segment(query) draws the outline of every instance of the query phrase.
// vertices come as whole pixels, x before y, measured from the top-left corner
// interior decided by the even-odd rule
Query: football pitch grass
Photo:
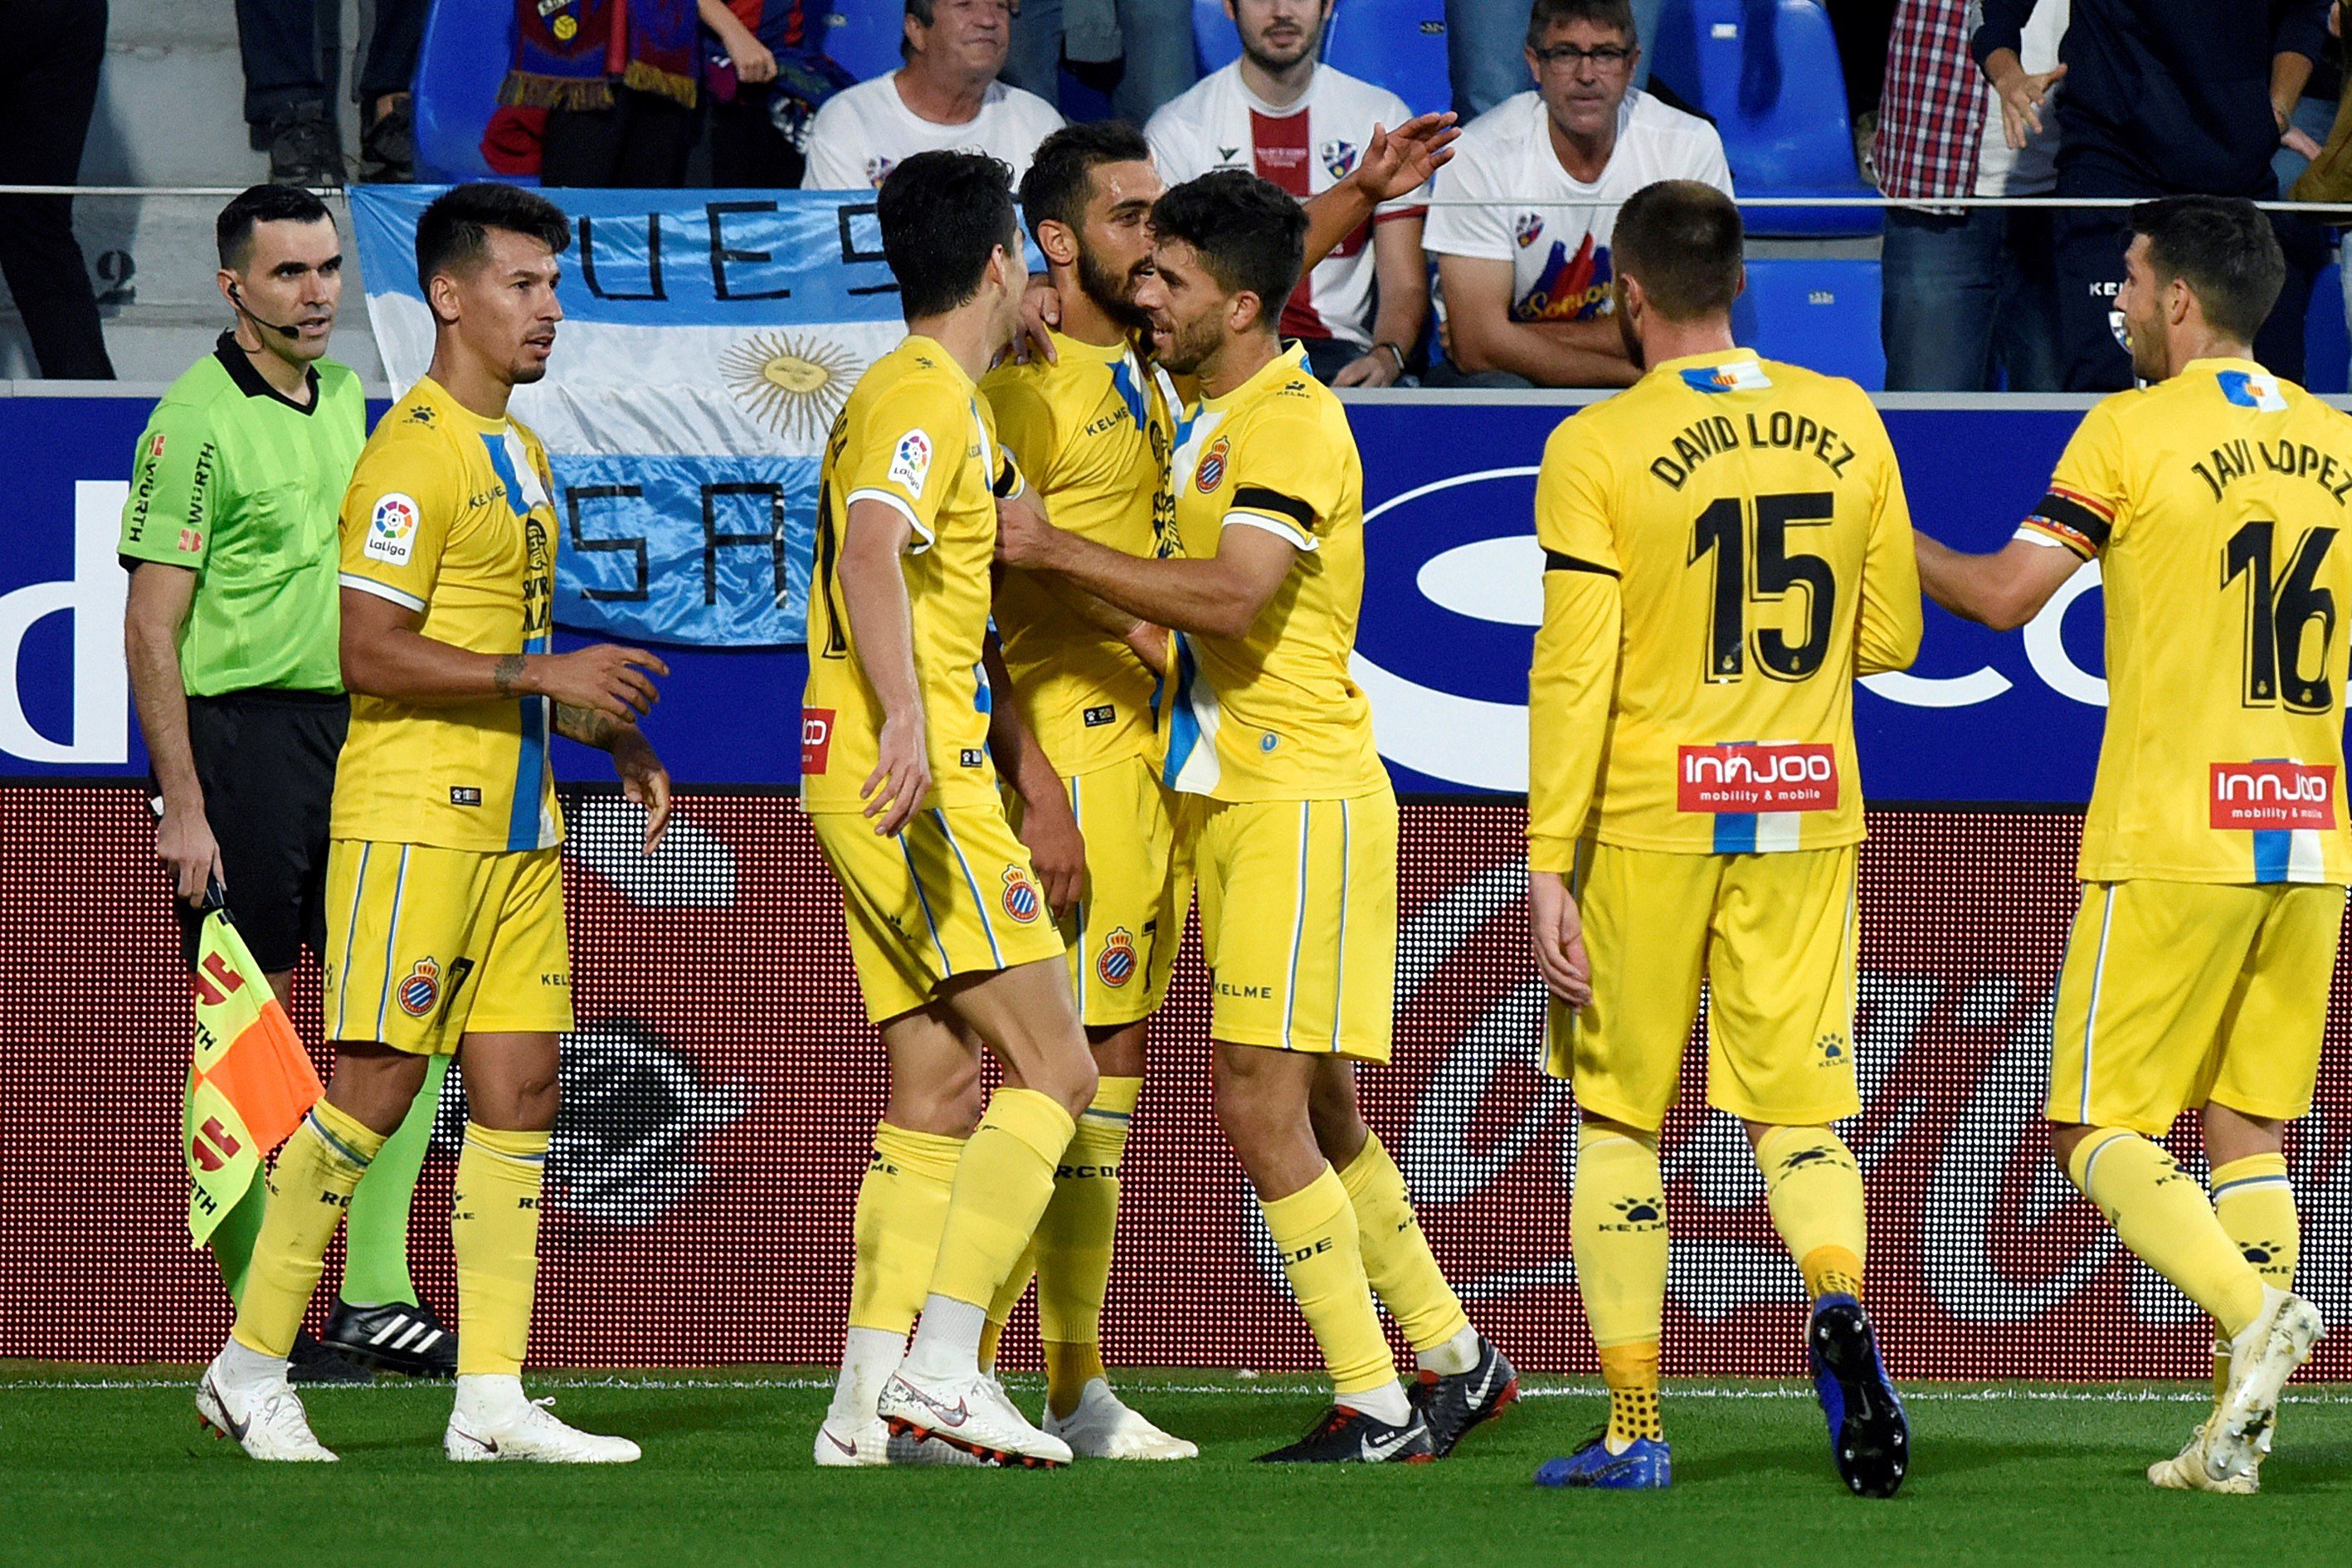
[[[314,1426],[343,1459],[338,1466],[260,1466],[198,1430],[189,1396],[195,1368],[117,1369],[0,1363],[0,1562],[236,1564],[499,1563],[704,1565],[793,1563],[985,1568],[1020,1564],[1457,1564],[1494,1563],[1638,1564],[2031,1563],[2043,1566],[2352,1562],[2352,1386],[2294,1388],[2258,1498],[2156,1492],[2141,1476],[2203,1413],[2188,1386],[1910,1385],[1915,1469],[1899,1498],[1884,1503],[1850,1498],[1834,1479],[1811,1390],[1783,1383],[1670,1382],[1665,1397],[1675,1484],[1663,1494],[1558,1492],[1529,1484],[1538,1461],[1573,1447],[1600,1421],[1603,1400],[1588,1383],[1531,1377],[1522,1403],[1436,1466],[1255,1467],[1250,1457],[1301,1431],[1323,1403],[1305,1380],[1180,1372],[1121,1374],[1134,1404],[1202,1447],[1201,1460],[1173,1465],[1084,1463],[1062,1472],[814,1469],[810,1445],[827,1397],[822,1372],[772,1368],[534,1377],[530,1386],[572,1421],[641,1440],[646,1458],[622,1468],[448,1465],[438,1451],[448,1388],[393,1382],[308,1393]],[[1034,1408],[1039,1385],[1015,1376],[1015,1394]]]

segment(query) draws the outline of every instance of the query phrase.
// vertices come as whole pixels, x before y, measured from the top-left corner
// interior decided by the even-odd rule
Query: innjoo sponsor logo
[[[2290,760],[2210,764],[2210,826],[2216,829],[2326,829],[2336,826],[2335,765],[2306,765]]]
[[[1677,785],[1678,809],[1688,814],[1828,811],[1838,805],[1838,776],[1833,746],[1827,744],[1766,743],[1680,747],[1678,754]]]
[[[821,775],[826,772],[835,714],[834,710],[804,709],[803,714],[801,769],[803,775]]]

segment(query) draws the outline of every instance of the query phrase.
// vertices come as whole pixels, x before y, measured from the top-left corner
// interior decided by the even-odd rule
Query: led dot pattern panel
[[[611,794],[570,793],[566,883],[580,1031],[567,1038],[532,1349],[540,1364],[607,1366],[828,1362],[837,1355],[849,1282],[851,1209],[886,1089],[882,1056],[856,997],[835,889],[795,799],[776,794],[686,794],[661,853],[639,855],[640,814]],[[1910,1377],[2197,1377],[2209,1369],[2210,1329],[2183,1298],[2125,1253],[2050,1162],[2041,1117],[2053,987],[2076,897],[2073,815],[1876,811],[1861,860],[1861,997],[1853,1037],[1865,1108],[1843,1131],[1865,1171],[1871,1203],[1870,1293],[1893,1365]],[[142,792],[116,786],[0,786],[7,941],[0,945],[0,1355],[127,1363],[208,1357],[229,1321],[215,1270],[186,1245],[179,1109],[189,1048],[189,1006]],[[1404,805],[1395,1062],[1359,1073],[1367,1115],[1409,1176],[1429,1240],[1479,1323],[1528,1370],[1591,1371],[1568,1232],[1575,1110],[1565,1086],[1540,1075],[1543,997],[1527,952],[1521,807],[1488,802]],[[1248,1191],[1215,1129],[1208,1096],[1206,977],[1188,940],[1134,1125],[1105,1339],[1113,1363],[1306,1369],[1316,1364]],[[1669,1373],[1780,1376],[1802,1371],[1801,1284],[1769,1223],[1761,1184],[1737,1122],[1703,1106],[1704,1051],[1693,1048],[1662,1145],[1674,1247],[1664,1353]],[[2301,1284],[2338,1328],[2352,1317],[2352,1018],[2341,973],[2331,998],[2316,1108],[2288,1143],[2304,1217]],[[446,1212],[462,1114],[455,1089],[443,1106],[413,1215],[411,1259],[424,1296],[455,1318]],[[1006,1337],[1008,1364],[1034,1365],[1034,1318],[1024,1304]],[[2352,1377],[2352,1333],[2322,1342],[2314,1374]],[[297,984],[296,1026],[318,1040],[315,970]],[[2171,1146],[2202,1175],[2194,1122],[2183,1121]]]

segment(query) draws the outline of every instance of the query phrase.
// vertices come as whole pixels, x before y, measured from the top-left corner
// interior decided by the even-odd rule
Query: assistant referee
[[[364,396],[352,371],[324,357],[343,285],[341,240],[325,205],[299,186],[256,185],[231,200],[216,219],[220,289],[236,322],[162,398],[139,440],[118,550],[130,576],[124,636],[130,680],[153,769],[159,858],[173,879],[186,960],[193,967],[207,883],[218,879],[239,931],[282,1002],[304,945],[322,953],[330,803],[349,715],[340,668],[339,510],[367,435]],[[424,1376],[454,1373],[456,1340],[418,1300],[406,1267],[407,1211],[439,1096],[428,1091],[353,1198],[343,1291],[322,1348],[306,1339],[294,1356],[298,1381],[365,1381],[363,1363]],[[261,1176],[217,1226],[210,1242],[232,1298],[240,1296],[265,1195]]]

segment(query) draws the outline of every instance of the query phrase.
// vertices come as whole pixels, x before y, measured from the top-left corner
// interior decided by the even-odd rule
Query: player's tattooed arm
[[[600,750],[611,751],[617,737],[627,727],[607,713],[562,702],[553,704],[553,727],[558,734]]]
[[[432,708],[537,696],[604,713],[626,725],[651,709],[658,694],[648,675],[667,675],[665,661],[642,649],[599,643],[562,654],[488,654],[462,648],[422,634],[423,610],[348,586],[341,591],[340,652],[344,685],[354,693]]]

